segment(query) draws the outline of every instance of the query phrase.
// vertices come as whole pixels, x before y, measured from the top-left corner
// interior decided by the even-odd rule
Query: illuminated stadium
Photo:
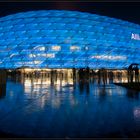
[[[71,11],[59,10],[41,10],[39,11],[34,11],[24,12],[6,16],[1,18],[0,19],[0,67],[3,68],[10,69],[22,67],[39,68],[84,68],[89,67],[93,69],[105,68],[110,69],[122,69],[128,67],[131,63],[136,63],[140,64],[140,25],[125,21],[117,19],[84,12]]]

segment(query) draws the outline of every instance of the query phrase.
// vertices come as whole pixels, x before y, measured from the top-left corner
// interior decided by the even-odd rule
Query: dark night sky
[[[117,18],[140,24],[140,2],[100,2],[77,2],[72,2],[68,1],[62,2],[64,1],[58,2],[34,2],[25,2],[21,1],[23,2],[0,2],[0,15],[1,17],[7,15],[19,12],[35,10],[48,10],[52,9],[73,10],[80,11],[98,14],[111,17]]]

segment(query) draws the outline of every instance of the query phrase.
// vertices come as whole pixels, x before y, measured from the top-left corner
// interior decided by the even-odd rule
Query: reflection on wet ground
[[[14,80],[8,79],[5,96],[1,96],[0,101],[0,131],[18,136],[33,137],[64,137],[62,138],[82,137],[139,137],[140,127],[140,109],[139,92],[127,89],[113,84],[113,81],[109,82],[105,85],[101,83],[98,85],[98,79],[93,79],[82,81],[74,81],[70,78],[66,79],[57,79],[52,81],[48,78],[25,78]]]

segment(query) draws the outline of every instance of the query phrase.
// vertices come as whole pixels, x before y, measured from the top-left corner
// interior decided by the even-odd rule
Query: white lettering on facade
[[[131,35],[131,39],[138,40],[140,40],[140,35],[138,34],[136,34],[132,33]]]
[[[93,58],[100,59],[111,60],[126,60],[128,58],[125,56],[117,56],[103,55],[98,55],[90,57]]]

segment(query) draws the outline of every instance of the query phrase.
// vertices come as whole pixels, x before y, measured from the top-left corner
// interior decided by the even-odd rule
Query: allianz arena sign
[[[132,39],[136,40],[140,40],[140,35],[138,34],[136,34],[132,33],[131,38]]]

